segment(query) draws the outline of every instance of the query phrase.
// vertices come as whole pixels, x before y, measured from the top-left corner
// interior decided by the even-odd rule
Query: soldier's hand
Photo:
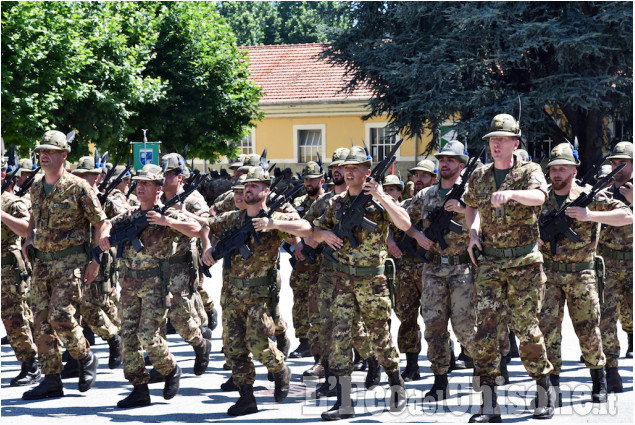
[[[319,243],[311,236],[307,236],[303,238],[305,244],[306,244],[313,248],[317,248],[319,245]]]
[[[99,244],[100,249],[104,252],[108,251],[111,247],[111,245],[109,239],[109,235],[105,235],[100,239]]]
[[[23,258],[29,259],[28,258],[27,250],[28,246],[33,245],[33,239],[31,238],[27,238],[24,242],[22,246],[22,248]]]
[[[388,250],[393,257],[398,259],[402,258],[403,253],[402,252],[399,248],[396,242],[392,241],[387,241]]]
[[[512,195],[513,195],[512,191],[498,191],[500,192],[496,192],[492,193],[491,202],[492,203],[494,207],[499,207],[511,200],[512,200]]]
[[[569,207],[565,210],[565,214],[570,217],[580,221],[592,221],[592,215],[590,211],[587,207]]]
[[[415,238],[420,246],[427,250],[431,249],[434,243],[433,241],[428,238],[421,232],[417,232]]]
[[[169,218],[166,216],[159,213],[155,211],[148,211],[146,214],[148,221],[149,224],[154,225],[165,226],[169,226]]]
[[[206,250],[201,258],[202,263],[207,266],[210,267],[214,265],[215,261],[212,256],[212,252],[213,252],[212,248],[210,248]]]
[[[632,183],[628,182],[619,188],[619,193],[626,198],[628,202],[632,204],[633,202],[633,187]]]
[[[538,239],[537,244],[538,248],[541,249],[544,245],[545,244],[543,240],[542,239]]]
[[[97,276],[99,272],[99,268],[100,266],[96,261],[92,260],[91,260],[85,270],[84,277],[84,283],[89,284],[93,282]]]
[[[444,209],[447,211],[455,212],[460,213],[465,213],[466,207],[461,205],[461,204],[458,200],[452,199],[446,202]]]
[[[252,221],[255,230],[259,232],[268,229],[272,229],[274,226],[274,220],[270,218],[266,217],[262,217],[260,218],[253,218]]]
[[[474,258],[473,247],[475,246],[481,251],[482,251],[482,247],[478,236],[470,235],[470,240],[468,246],[468,254],[469,254],[472,261],[475,266],[478,266],[477,262],[475,256]]]
[[[330,231],[323,231],[324,237],[324,243],[325,243],[335,250],[339,250],[343,245],[344,241],[336,235],[335,234],[334,232]]]
[[[384,195],[383,189],[381,185],[377,182],[372,179],[364,183],[362,189],[365,194],[369,194],[376,200],[381,200]]]
[[[296,259],[296,260],[303,261],[307,258],[301,252],[304,245],[302,242],[302,240],[295,245],[294,251],[294,255]]]

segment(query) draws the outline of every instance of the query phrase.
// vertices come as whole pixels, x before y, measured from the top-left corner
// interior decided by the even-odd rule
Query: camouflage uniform
[[[74,359],[84,359],[89,353],[89,345],[83,335],[82,330],[74,317],[81,300],[84,270],[89,260],[90,224],[94,225],[106,219],[105,215],[95,194],[85,181],[65,171],[47,197],[43,185],[44,178],[35,181],[30,190],[32,201],[32,218],[36,229],[33,246],[37,251],[33,267],[34,312],[36,341],[44,375],[59,374],[62,370],[61,355],[61,344],[64,344]]]
[[[602,305],[600,326],[603,349],[607,359],[606,368],[617,368],[620,351],[619,341],[617,335],[617,324],[618,314],[624,331],[633,334],[633,262],[632,258],[633,246],[633,224],[621,227],[607,226],[602,232],[599,244],[599,253],[603,258],[605,263],[606,277],[604,291],[604,301]],[[614,194],[615,198],[627,202],[613,185],[609,190]],[[628,206],[632,210],[632,203]]]
[[[166,303],[166,283],[163,278],[168,272],[166,266],[173,251],[173,243],[189,243],[190,238],[166,226],[150,225],[139,236],[144,248],[137,253],[131,244],[126,244],[122,254],[121,307],[123,311],[123,318],[121,331],[123,351],[124,377],[133,385],[146,384],[150,381],[143,358],[143,350],[145,349],[155,369],[163,375],[167,375],[177,367],[176,359],[170,352],[166,341],[161,335],[159,329],[167,314]],[[116,231],[117,224],[129,220],[133,220],[146,213],[137,207],[114,218],[112,234]],[[191,221],[186,216],[173,209],[168,209],[165,215],[180,221]]]
[[[466,226],[464,214],[454,213],[453,220],[464,228],[460,234],[449,232],[443,235],[449,247],[442,249],[437,241],[427,253],[430,263],[423,265],[423,281],[421,302],[422,314],[425,325],[424,336],[428,345],[428,358],[431,363],[431,369],[435,375],[448,374],[451,357],[447,324],[451,320],[452,328],[460,343],[470,354],[473,350],[475,325],[474,294],[474,287],[469,265],[470,261],[466,249],[469,242],[469,235]],[[423,220],[423,229],[430,227],[430,215],[434,209],[442,205],[444,199],[440,192],[440,182],[428,188],[424,188],[414,196],[407,210],[413,223]]]
[[[218,196],[213,206],[216,211],[218,216],[219,215],[224,212],[235,211],[235,206],[233,198],[233,191],[229,190],[228,191]]]
[[[254,254],[247,259],[239,255],[232,255],[228,281],[225,285],[224,296],[222,301],[225,305],[223,313],[223,325],[227,327],[227,331],[223,333],[226,354],[231,363],[233,379],[236,385],[252,385],[255,380],[255,369],[250,356],[250,352],[273,373],[281,372],[284,367],[284,355],[269,338],[274,335],[276,326],[272,317],[271,294],[271,285],[275,285],[277,271],[274,264],[278,257],[281,240],[289,236],[277,231],[263,231],[258,234],[262,243],[259,245],[251,238],[247,245]],[[210,233],[218,239],[223,231],[243,225],[247,219],[246,211],[233,211],[209,219]],[[289,220],[290,216],[275,211],[271,218],[279,220]]]
[[[329,366],[335,376],[350,376],[353,370],[352,355],[352,339],[357,319],[361,318],[366,328],[371,345],[380,363],[388,374],[399,370],[399,355],[393,343],[388,325],[391,311],[391,303],[386,277],[383,273],[383,264],[387,256],[385,245],[390,220],[387,213],[370,204],[366,209],[366,217],[377,224],[376,230],[371,233],[363,229],[355,235],[360,244],[355,250],[346,239],[344,245],[334,253],[340,263],[335,263],[323,258],[323,269],[329,271],[329,280],[333,283],[331,311],[333,318],[332,337],[333,343],[329,358]],[[324,214],[312,223],[317,227],[324,230],[331,230],[340,221],[338,211],[343,210],[350,205],[351,199],[347,191],[330,199]],[[351,270],[351,266],[357,269],[352,273],[336,270],[336,268]],[[372,273],[371,275],[359,276],[353,273],[359,274]]]
[[[1,227],[1,261],[2,265],[1,288],[1,306],[2,320],[11,346],[19,362],[25,362],[36,357],[37,351],[32,332],[33,322],[33,315],[27,300],[30,284],[30,279],[28,267],[22,256],[21,249],[21,238],[3,223]],[[8,192],[2,193],[2,211],[16,218],[28,220],[30,216],[27,204],[20,198]]]
[[[470,177],[464,199],[467,205],[478,210],[481,222],[479,236],[485,254],[480,257],[478,270],[475,281],[475,300],[477,323],[473,354],[475,366],[475,376],[480,377],[480,385],[496,386],[495,380],[499,373],[499,336],[501,325],[501,314],[507,305],[511,311],[511,327],[520,341],[521,361],[532,379],[540,379],[550,374],[553,368],[547,357],[544,339],[538,325],[538,314],[542,305],[546,278],[542,268],[542,255],[534,246],[539,238],[538,219],[540,207],[525,206],[515,201],[508,202],[498,210],[491,203],[492,193],[497,191],[537,189],[547,194],[547,186],[543,173],[538,164],[522,162],[518,156],[514,155],[514,164],[499,188],[496,187],[492,163],[476,170]],[[497,256],[494,252],[499,255],[512,254],[506,257]],[[492,252],[491,248],[502,250]]]
[[[557,240],[556,254],[552,256],[550,244],[546,243],[541,249],[544,257],[544,266],[547,277],[545,297],[540,315],[540,328],[544,335],[549,360],[554,366],[554,374],[559,375],[562,367],[561,348],[561,328],[565,302],[567,302],[570,316],[582,351],[586,366],[592,369],[599,369],[605,366],[606,358],[602,350],[602,336],[600,332],[600,309],[599,298],[596,287],[596,279],[594,267],[595,251],[598,241],[600,224],[590,221],[585,222],[576,220],[571,224],[571,229],[580,236],[580,242],[574,243],[564,236]],[[623,203],[608,198],[605,194],[600,193],[588,207],[591,211],[607,211],[619,208],[627,208]],[[542,213],[546,214],[560,208],[552,190],[549,197],[542,208]],[[575,200],[588,186],[584,188],[574,183],[565,202]],[[565,265],[574,263],[582,269],[576,272],[560,270]],[[588,263],[586,268],[578,263]]]

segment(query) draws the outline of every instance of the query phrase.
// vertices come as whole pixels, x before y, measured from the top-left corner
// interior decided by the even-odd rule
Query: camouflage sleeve
[[[423,194],[429,189],[427,188],[419,191],[411,200],[410,204],[407,206],[406,210],[409,214],[410,220],[413,225],[417,223],[421,219],[424,206],[424,199]]]
[[[276,211],[287,214],[293,214],[298,217],[296,218],[298,219],[300,218],[299,214],[296,209],[291,203],[287,202],[286,202]]]
[[[8,213],[15,218],[19,219],[23,219],[28,221],[30,218],[29,207],[26,202],[21,199],[22,198],[17,198],[15,202],[13,202],[10,209]]]
[[[278,211],[277,211],[272,214],[271,218],[276,220],[287,221],[294,221],[299,219],[299,217],[297,217],[293,214],[285,213]],[[281,239],[286,239],[294,236],[285,232],[279,231],[278,230],[278,234]]]
[[[313,224],[314,226],[324,230],[332,230],[335,224],[334,219],[333,198],[328,203],[328,204],[323,214],[319,217],[313,220]]]
[[[78,203],[82,211],[85,218],[93,225],[95,225],[107,219],[106,215],[102,208],[97,196],[84,180],[77,185],[78,195]]]
[[[596,195],[593,202],[589,207],[590,210],[595,211],[611,211],[617,209],[623,209],[631,213],[631,208],[627,205],[619,200],[614,199],[611,194],[608,190],[603,190]]]
[[[229,212],[235,209],[235,206],[233,196],[231,196],[227,195],[214,204],[214,207],[218,213],[218,214],[222,213]]]
[[[474,187],[475,187],[474,183],[476,178],[476,175],[479,174],[477,169],[470,177],[467,184],[467,188],[464,194],[463,199],[467,206],[474,208],[478,208],[478,205],[476,201]],[[545,188],[545,193],[547,193],[546,190],[546,185]]]
[[[183,222],[193,222],[193,219],[189,217],[185,214],[173,208],[168,208],[164,215],[173,219]],[[189,238],[189,237],[178,231],[170,227],[168,227],[170,235],[172,242],[176,241],[182,238]]]
[[[537,189],[543,192],[548,197],[548,187],[545,176],[541,169],[540,165],[530,162],[528,163],[526,163],[529,168],[528,172],[528,176],[527,183],[525,189],[528,190],[533,189]]]
[[[210,236],[214,236],[214,237],[218,238],[223,231],[228,227],[227,224],[233,212],[226,212],[219,215],[212,217],[208,217],[208,223],[210,230]]]
[[[209,217],[209,207],[206,202],[202,194],[201,195],[199,191],[195,191],[186,199],[185,203],[186,209],[190,212],[201,217]]]

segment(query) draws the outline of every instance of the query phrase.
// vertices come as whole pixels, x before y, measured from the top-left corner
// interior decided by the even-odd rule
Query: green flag
[[[159,165],[159,150],[160,142],[138,142],[134,144],[134,169],[137,170],[141,169],[145,164],[152,164]]]

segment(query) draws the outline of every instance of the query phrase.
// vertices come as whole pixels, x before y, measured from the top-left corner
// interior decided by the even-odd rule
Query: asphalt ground
[[[77,391],[77,378],[64,381],[65,397],[36,401],[24,401],[20,397],[29,387],[9,387],[10,380],[19,373],[20,365],[8,344],[1,347],[1,424],[40,425],[74,424],[91,425],[114,423],[134,424],[139,423],[321,423],[320,413],[333,405],[335,399],[310,400],[309,394],[315,389],[316,381],[302,381],[302,372],[312,365],[313,358],[291,359],[287,361],[293,373],[290,394],[283,403],[275,403],[273,399],[273,383],[267,380],[265,367],[256,361],[257,380],[254,386],[259,410],[256,414],[235,418],[229,417],[225,412],[238,398],[238,392],[222,392],[219,386],[230,377],[231,372],[223,370],[224,356],[220,353],[222,329],[220,323],[213,335],[209,369],[201,376],[192,375],[194,350],[177,335],[168,335],[169,345],[183,371],[179,394],[169,402],[162,398],[163,384],[150,384],[152,406],[125,410],[116,408],[117,401],[128,395],[132,388],[124,378],[122,368],[108,370],[108,345],[98,337],[94,349],[100,361],[97,380],[92,389],[84,393]],[[590,402],[591,381],[589,372],[579,360],[580,348],[570,320],[565,313],[562,342],[564,367],[561,377],[563,407],[556,410],[554,418],[547,422],[532,419],[530,403],[535,395],[535,384],[528,376],[518,358],[513,359],[508,366],[511,383],[499,389],[499,401],[504,422],[577,423],[633,423],[633,360],[620,358],[620,371],[624,384],[624,393],[610,394],[608,403],[598,405]],[[465,423],[480,407],[480,395],[471,389],[471,369],[453,371],[449,377],[452,397],[438,404],[424,401],[423,395],[431,386],[434,380],[426,356],[425,340],[419,359],[422,380],[406,384],[408,395],[408,407],[398,415],[387,410],[389,391],[386,374],[382,374],[382,385],[371,391],[363,390],[364,372],[354,372],[353,379],[356,417],[339,422],[359,423],[396,422]],[[282,253],[283,287],[281,293],[281,313],[290,325],[289,334],[292,351],[298,344],[293,331],[291,318],[292,294],[288,284],[289,269],[288,254]],[[220,316],[220,267],[219,263],[212,268],[213,278],[206,280],[205,286],[214,299]],[[399,322],[393,314],[392,331],[395,342]],[[623,355],[626,345],[626,334],[619,330]],[[401,369],[405,367],[405,355],[401,355]],[[4,328],[0,328],[0,336],[5,335]]]

